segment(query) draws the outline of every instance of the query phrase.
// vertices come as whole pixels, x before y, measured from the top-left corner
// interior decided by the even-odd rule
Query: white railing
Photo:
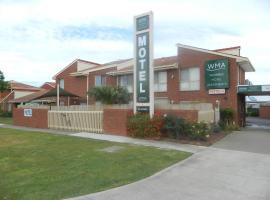
[[[89,132],[102,133],[103,131],[103,111],[58,111],[52,110],[48,112],[48,127],[54,129],[66,130],[79,131],[85,131]]]

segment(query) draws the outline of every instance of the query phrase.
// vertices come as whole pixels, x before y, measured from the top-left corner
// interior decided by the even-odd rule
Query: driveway
[[[232,150],[237,150],[241,151],[259,153],[266,154],[270,154],[270,120],[263,119],[257,118],[247,118],[247,120],[248,126],[240,131],[238,131],[234,132],[212,146],[214,147]]]
[[[203,149],[184,161],[162,171],[155,175],[135,183],[106,191],[79,197],[72,199],[81,200],[148,200],[152,199],[157,200],[174,200],[178,199],[189,200],[226,200],[230,199],[237,200],[270,200],[270,147],[270,131],[263,129],[253,129],[247,128],[240,132],[233,133],[212,147]]]

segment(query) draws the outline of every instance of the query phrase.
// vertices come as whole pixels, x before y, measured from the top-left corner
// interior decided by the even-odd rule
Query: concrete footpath
[[[189,200],[270,200],[270,155],[252,153],[248,152],[235,151],[213,148],[208,148],[195,154],[189,158],[150,177],[140,181],[128,185],[101,192],[69,199],[71,200],[148,200],[152,199],[157,200],[174,200],[178,199]]]
[[[193,153],[195,153],[205,149],[208,147],[194,145],[186,144],[182,144],[171,142],[161,141],[149,140],[137,139],[123,136],[119,136],[106,134],[102,134],[83,132],[77,133],[73,131],[62,131],[50,129],[46,129],[32,128],[19,126],[9,125],[0,124],[0,128],[9,128],[19,130],[32,131],[36,131],[40,132],[57,134],[73,136],[74,137],[79,137],[83,138],[99,140],[115,142],[133,144],[137,145],[150,146],[165,149],[170,149],[174,150],[185,151]]]
[[[86,138],[100,140],[109,141],[113,142],[126,143],[138,145],[149,146],[166,149],[170,149],[174,150],[185,151],[193,153],[196,153],[201,151],[207,148],[208,147],[187,144],[183,144],[171,142],[161,141],[149,140],[137,139],[123,136],[119,136],[103,134],[90,133],[84,132],[80,132],[82,133],[78,133],[70,134],[70,136],[73,136]]]

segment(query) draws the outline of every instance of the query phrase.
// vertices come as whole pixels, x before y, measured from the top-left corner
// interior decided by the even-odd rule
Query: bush
[[[93,97],[94,97],[96,101],[101,101],[101,103],[106,104],[126,104],[129,102],[130,98],[130,96],[127,89],[119,86],[115,87],[111,86],[97,86],[99,87],[95,87],[89,90],[88,94]]]
[[[169,137],[173,138],[178,139],[182,136],[187,136],[189,133],[190,129],[188,124],[184,119],[171,115],[169,115],[164,118],[164,123],[163,130],[167,133]]]
[[[130,116],[128,119],[127,125],[128,131],[129,136],[141,138],[156,138],[161,136],[161,132],[160,132],[163,122],[163,118],[159,116],[155,116],[151,119],[149,115],[147,114],[135,114],[137,115]]]
[[[222,129],[226,131],[235,131],[240,130],[239,126],[236,124],[235,123],[233,120],[234,115],[234,111],[230,108],[225,108],[227,109],[221,109],[220,112],[220,120],[219,124]]]
[[[174,116],[168,115],[170,116],[165,117],[164,119],[164,123],[163,130],[167,133],[169,137],[176,138],[174,139],[186,138],[194,140],[205,140],[209,136],[210,130],[207,124],[202,122],[198,123],[190,123],[181,118]]]
[[[210,131],[209,127],[207,126],[209,125],[203,122],[198,122],[200,123],[192,123],[191,125],[191,129],[190,133],[189,138],[193,140],[205,140],[209,137]]]
[[[258,117],[259,115],[259,109],[257,108],[247,108],[247,116]]]
[[[12,117],[12,112],[6,112],[0,111],[0,117]]]
[[[234,112],[233,109],[229,108],[224,108],[226,109],[221,109],[220,112],[220,121],[221,121],[227,124],[231,124],[233,121]]]

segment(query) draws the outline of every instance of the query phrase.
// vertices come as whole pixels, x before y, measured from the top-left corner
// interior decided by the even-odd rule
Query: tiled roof
[[[40,89],[40,88],[33,86],[22,83],[15,81],[9,81],[10,87],[11,89],[16,90],[30,90],[39,91]]]
[[[56,82],[45,82],[41,87],[47,84],[48,85],[52,87],[53,88],[57,87],[56,86]]]
[[[178,57],[176,56],[171,56],[169,57],[163,57],[154,59],[154,68],[162,66],[166,66],[173,65],[176,63],[178,63]],[[115,70],[118,72],[124,72],[131,71],[133,70],[133,66],[129,66],[124,68],[123,68],[119,70]]]
[[[36,99],[45,94],[50,90],[43,89],[39,91],[25,96],[15,99],[9,101],[9,103],[19,103],[28,102],[32,100]]]

